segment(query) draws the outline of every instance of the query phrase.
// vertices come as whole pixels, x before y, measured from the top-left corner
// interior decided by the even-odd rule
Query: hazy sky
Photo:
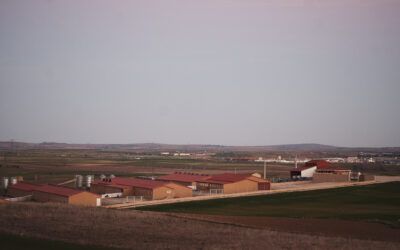
[[[135,143],[140,142],[191,143],[235,145],[264,145],[311,142],[345,146],[400,146],[400,1],[370,0],[301,0],[179,0],[106,1],[60,0],[0,0],[0,139],[36,142],[48,141],[86,143]]]

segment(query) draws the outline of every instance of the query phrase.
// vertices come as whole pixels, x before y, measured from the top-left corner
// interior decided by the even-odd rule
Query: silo
[[[11,177],[10,180],[10,184],[13,185],[17,184],[18,180],[17,181],[17,177]]]
[[[75,178],[75,184],[76,188],[81,188],[83,183],[83,176],[81,175],[76,175]]]
[[[85,179],[86,187],[89,188],[90,188],[91,184],[94,179],[94,176],[92,175],[86,175],[86,181]]]
[[[9,181],[8,177],[3,177],[2,180],[1,184],[1,188],[5,190],[6,189],[8,188]]]

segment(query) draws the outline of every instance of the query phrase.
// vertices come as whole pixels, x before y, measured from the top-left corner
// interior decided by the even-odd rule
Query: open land
[[[195,219],[177,217],[171,214],[128,210],[124,211],[94,208],[77,207],[59,204],[24,203],[0,204],[0,230],[2,234],[22,235],[29,238],[66,242],[85,245],[132,249],[216,249],[263,249],[267,248],[282,249],[294,248],[299,249],[314,249],[318,248],[333,249],[396,249],[400,246],[399,242],[388,242],[354,239],[338,237],[315,236],[274,231],[270,229],[236,225],[228,223],[220,223]]]
[[[391,241],[400,241],[400,193],[400,182],[389,182],[391,183],[376,184],[372,185],[291,193],[286,193],[263,196],[241,197],[215,200],[197,201],[136,208],[142,210],[175,213],[180,216],[224,223],[229,223],[260,228],[266,228],[279,231],[327,235],[334,236]]]

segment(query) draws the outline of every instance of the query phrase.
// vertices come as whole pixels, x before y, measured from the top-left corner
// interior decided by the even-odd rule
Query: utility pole
[[[265,180],[266,178],[266,162],[264,159],[264,175],[263,176]]]

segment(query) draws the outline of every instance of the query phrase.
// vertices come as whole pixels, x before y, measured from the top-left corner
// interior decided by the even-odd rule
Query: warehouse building
[[[290,175],[292,179],[307,178],[312,178],[318,169],[323,169],[328,168],[330,167],[330,163],[324,160],[312,160],[305,163],[304,166],[297,168],[293,169],[290,171]]]
[[[17,183],[9,186],[7,192],[8,195],[14,197],[22,197],[26,196],[33,195],[33,191],[39,187],[43,186],[42,185],[26,182],[19,182]]]
[[[324,182],[347,182],[351,181],[351,170],[350,170],[339,168],[329,167],[331,168],[319,169],[317,170],[313,177],[313,182],[317,183]]]
[[[197,185],[197,190],[205,192],[214,193],[219,193],[228,194],[246,192],[250,192],[262,190],[270,190],[270,182],[266,180],[256,177],[251,174],[241,174],[225,173],[211,176],[205,180],[198,181],[196,185]]]
[[[41,202],[55,202],[66,203],[74,205],[93,206],[100,206],[101,204],[100,196],[96,194],[71,188],[53,185],[44,185],[39,187],[38,187],[33,190],[33,200]]]
[[[205,180],[210,177],[210,175],[193,173],[183,172],[176,172],[172,174],[159,177],[156,179],[163,181],[167,181],[175,183],[181,185],[189,187],[192,189],[196,190],[196,183],[200,181]]]
[[[156,200],[173,198],[192,197],[192,190],[189,188],[175,183],[151,180],[147,180],[134,178],[111,178],[93,182],[90,188],[91,191],[98,194],[106,194],[111,193],[120,192],[122,197],[129,196],[141,196],[146,199],[151,200]]]

